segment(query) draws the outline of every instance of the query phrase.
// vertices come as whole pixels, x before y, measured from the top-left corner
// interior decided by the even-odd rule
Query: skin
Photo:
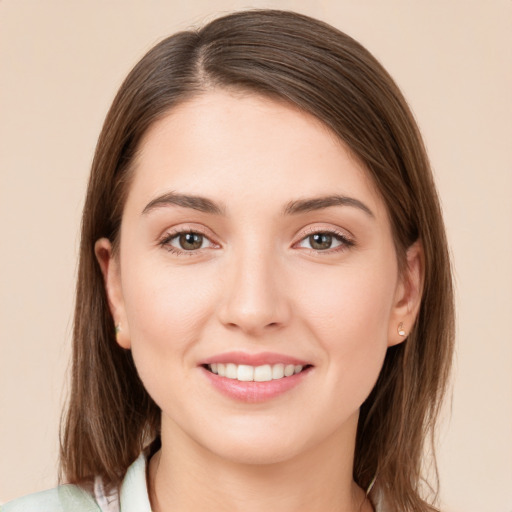
[[[353,456],[359,409],[377,380],[388,346],[404,341],[396,328],[401,321],[409,331],[417,316],[422,286],[421,245],[415,244],[407,251],[407,271],[400,275],[386,207],[362,165],[322,123],[292,106],[247,93],[214,89],[178,106],[149,128],[141,144],[122,220],[119,254],[113,255],[109,240],[100,239],[95,249],[104,276],[113,319],[122,327],[117,342],[132,353],[144,386],[162,410],[162,449],[150,460],[149,490],[153,511],[229,510],[332,511],[371,510],[371,505],[352,479]],[[207,358],[233,350],[249,353],[272,352],[300,358],[313,366],[297,386],[281,395],[259,403],[246,403],[224,396],[213,387],[200,364]],[[285,206],[296,200],[336,195],[347,196],[363,203],[371,213],[353,205],[340,205],[292,214],[282,214]],[[221,215],[170,204],[147,205],[169,192],[207,197],[226,210]],[[198,232],[200,249],[184,250],[175,231]],[[312,232],[331,234],[324,245],[315,245]]]

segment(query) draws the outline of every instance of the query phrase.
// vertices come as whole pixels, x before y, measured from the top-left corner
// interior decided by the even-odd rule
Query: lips
[[[312,369],[312,365],[306,361],[285,355],[273,353],[248,354],[240,352],[232,352],[217,355],[202,362],[200,366],[204,369],[205,374],[216,389],[230,398],[247,402],[259,402],[273,398],[291,389],[301,382],[304,376]]]

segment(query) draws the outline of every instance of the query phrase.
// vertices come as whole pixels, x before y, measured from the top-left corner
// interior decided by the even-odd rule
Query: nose
[[[242,254],[234,255],[224,276],[222,290],[222,295],[218,308],[218,317],[222,324],[231,329],[238,329],[248,335],[257,336],[283,327],[289,322],[291,314],[291,307],[287,294],[288,290],[282,273],[279,269],[274,257],[262,251],[252,252],[248,250]]]

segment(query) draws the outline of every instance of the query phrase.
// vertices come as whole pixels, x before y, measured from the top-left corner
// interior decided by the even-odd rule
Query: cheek
[[[382,269],[369,265],[357,268],[351,267],[341,268],[335,272],[323,273],[309,273],[308,281],[304,281],[299,296],[304,298],[302,306],[308,312],[312,322],[324,335],[319,338],[335,339],[339,337],[343,339],[370,339],[374,341],[387,342],[387,334],[388,322],[392,308],[395,286],[393,267]]]
[[[358,394],[361,402],[367,397],[379,374],[387,349],[388,324],[393,304],[396,271],[392,262],[385,269],[380,265],[371,265],[355,268],[344,268],[328,276],[312,275],[299,296],[309,298],[300,305],[304,313],[303,317],[308,319],[308,328],[321,345],[327,364],[328,377],[333,388],[348,389],[353,393]]]
[[[148,262],[139,261],[144,258],[126,258],[127,263],[123,269],[123,294],[132,340],[142,337],[151,342],[153,338],[163,340],[180,338],[185,334],[184,344],[189,336],[193,335],[194,328],[206,318],[213,290],[211,280],[202,279],[193,265],[176,268],[163,262],[152,264],[152,260],[148,258]]]
[[[182,390],[187,385],[182,374],[183,369],[194,368],[193,349],[205,324],[211,316],[212,290],[190,265],[177,270],[170,267],[146,264],[128,257],[124,268],[123,293],[133,356],[140,376],[151,395],[158,403],[159,388],[172,386],[176,382]]]

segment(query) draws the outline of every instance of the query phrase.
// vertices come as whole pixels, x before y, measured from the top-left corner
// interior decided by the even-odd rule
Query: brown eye
[[[171,234],[167,234],[158,244],[170,252],[177,255],[184,255],[186,254],[190,256],[200,252],[201,250],[215,247],[215,244],[205,235],[199,232],[189,231],[181,231]]]
[[[198,233],[189,232],[187,233],[183,233],[178,236],[179,245],[181,249],[188,251],[200,249],[203,243],[204,236]]]
[[[298,247],[308,249],[319,252],[331,253],[347,249],[355,244],[354,242],[342,234],[337,232],[323,231],[317,231],[306,236],[298,243]]]
[[[309,236],[310,245],[312,249],[319,250],[325,250],[331,248],[333,240],[333,236],[327,233],[316,233]]]

